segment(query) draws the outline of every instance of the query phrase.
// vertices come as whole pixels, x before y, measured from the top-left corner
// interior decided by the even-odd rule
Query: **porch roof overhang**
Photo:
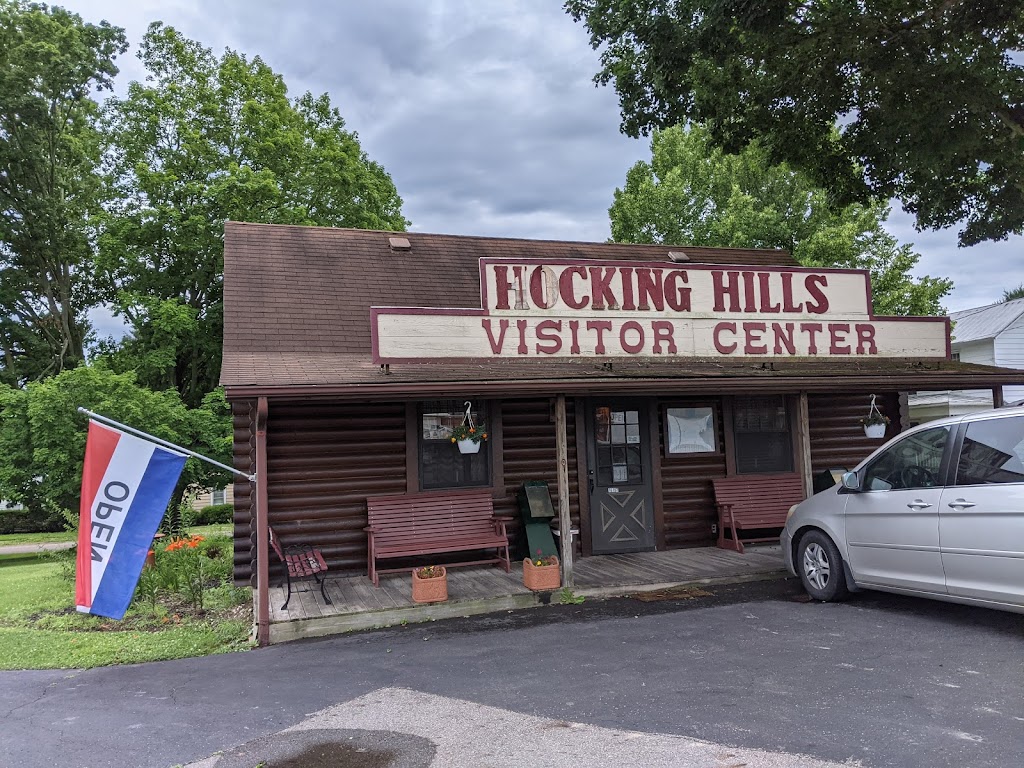
[[[223,382],[229,399],[240,400],[263,396],[276,399],[332,399],[373,400],[442,396],[456,390],[498,397],[503,396],[604,393],[668,394],[809,393],[864,391],[917,391],[963,389],[988,389],[1005,385],[1024,385],[1024,371],[938,359],[897,359],[863,358],[847,361],[804,359],[768,360],[761,358],[680,359],[566,358],[538,360],[509,359],[375,365],[366,356],[353,354],[247,353],[225,353]]]

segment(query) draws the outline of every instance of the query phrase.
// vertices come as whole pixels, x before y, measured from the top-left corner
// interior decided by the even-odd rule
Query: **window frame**
[[[955,425],[956,429],[953,441],[953,450],[948,460],[943,486],[948,487],[978,488],[994,485],[1006,485],[1018,483],[974,483],[970,484],[958,483],[959,465],[967,432],[970,425],[984,421],[1000,421],[1015,418],[1021,418],[1018,416],[1003,415],[985,419],[966,419]]]
[[[724,430],[726,422],[721,401],[709,400],[690,401],[676,400],[660,402],[661,449],[663,458],[670,460],[685,460],[693,458],[722,457],[726,452],[727,441],[724,434]],[[715,443],[715,451],[685,452],[670,452],[669,447],[669,436],[668,413],[671,409],[691,409],[707,408],[711,410]]]
[[[495,496],[504,489],[502,443],[501,401],[469,395],[460,397],[428,398],[405,401],[406,423],[406,493],[426,493],[491,488]],[[485,414],[488,438],[480,449],[486,456],[487,482],[479,484],[423,488],[422,416],[425,403],[437,400],[452,400],[460,403],[470,400],[477,406],[476,410]]]
[[[800,472],[801,460],[797,453],[799,431],[798,412],[794,399],[789,395],[777,393],[751,393],[730,396],[725,407],[723,437],[723,447],[726,453],[728,475],[744,476],[796,474]],[[785,411],[789,449],[789,468],[758,471],[740,471],[736,425],[737,400],[754,398],[780,398]]]
[[[919,492],[923,490],[941,489],[949,486],[952,456],[959,456],[959,445],[962,439],[961,429],[963,425],[925,425],[921,428],[901,434],[898,440],[887,446],[884,451],[873,456],[870,462],[864,465],[858,472],[858,484],[862,493],[889,493],[895,491],[912,491]],[[948,434],[941,457],[938,471],[934,474],[936,481],[935,486],[914,486],[910,488],[903,488],[873,489],[866,486],[868,469],[878,461],[884,453],[896,449],[900,444],[909,440],[922,433],[937,429],[945,429]]]

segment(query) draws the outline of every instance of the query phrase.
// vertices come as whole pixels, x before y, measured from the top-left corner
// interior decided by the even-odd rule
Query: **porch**
[[[376,589],[365,574],[328,576],[325,587],[333,603],[326,605],[312,582],[300,584],[301,592],[293,592],[287,611],[281,610],[287,591],[276,583],[280,576],[277,568],[271,574],[269,643],[275,643],[378,627],[532,607],[550,602],[550,594],[529,592],[522,584],[522,561],[518,562],[507,575],[502,569],[489,566],[448,569],[448,602],[426,605],[414,604],[411,598],[411,580],[408,573],[383,574]],[[745,554],[713,547],[587,557],[574,561],[574,594],[586,597],[610,597],[677,586],[723,583],[779,576],[785,570],[779,545],[749,546]]]

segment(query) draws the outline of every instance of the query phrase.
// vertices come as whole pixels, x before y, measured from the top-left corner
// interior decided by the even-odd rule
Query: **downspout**
[[[258,398],[256,420],[256,544],[257,630],[256,637],[258,646],[265,646],[269,644],[269,550],[268,517],[267,456],[267,435],[268,401],[264,395]]]

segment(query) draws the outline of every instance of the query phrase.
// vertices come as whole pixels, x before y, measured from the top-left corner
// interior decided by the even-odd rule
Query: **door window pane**
[[[948,439],[949,431],[948,427],[938,427],[921,431],[907,437],[892,445],[882,453],[866,468],[863,487],[868,490],[890,490],[934,487],[938,485],[942,457]]]
[[[734,435],[737,473],[767,473],[792,471],[793,461],[789,421],[784,398],[779,396],[736,398],[733,411]]]
[[[1024,454],[1024,416],[972,422],[968,425],[957,468],[956,485],[967,485],[1024,482],[1024,464],[1021,459]]]

